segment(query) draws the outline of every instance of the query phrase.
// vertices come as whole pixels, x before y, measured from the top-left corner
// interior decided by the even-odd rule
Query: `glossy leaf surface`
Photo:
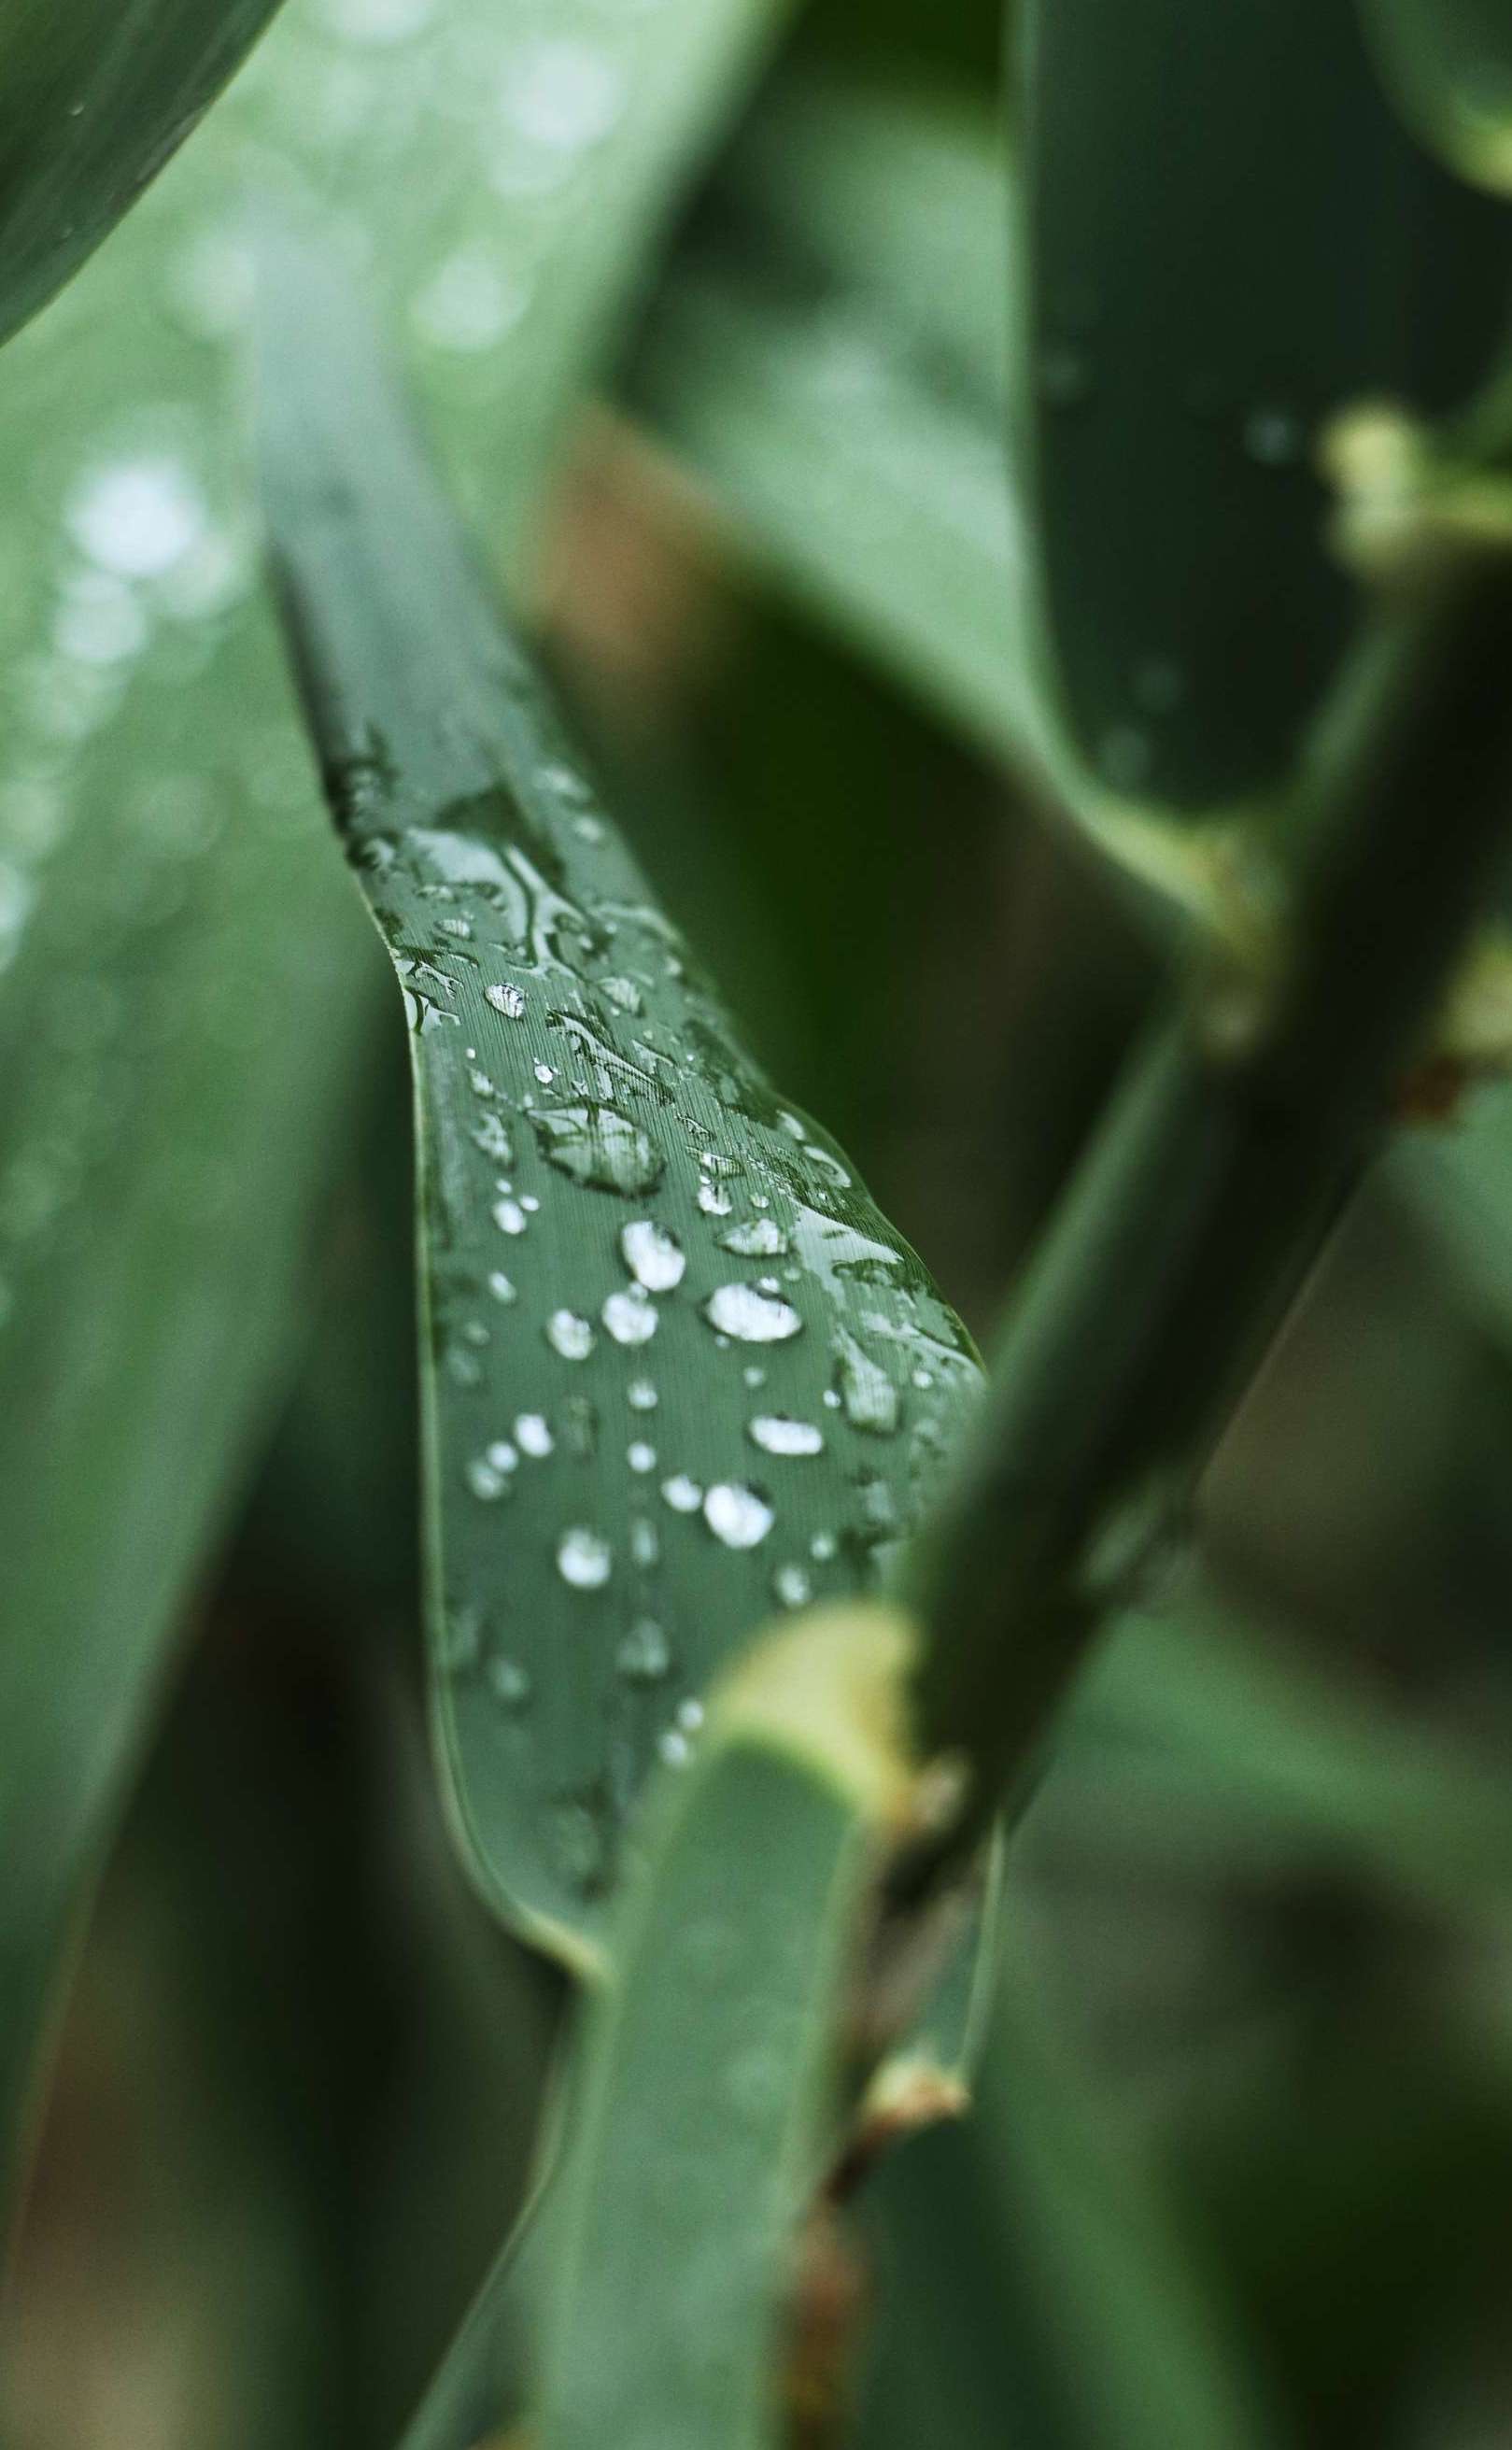
[[[281,0],[10,0],[0,34],[0,341],[39,309],[101,242],[193,126],[275,13]]]
[[[649,1767],[691,1749],[708,1676],[771,1610],[867,1586],[918,1517],[978,1378],[966,1334],[834,1146],[766,1082],[619,840],[535,673],[479,581],[357,314],[302,259],[283,258],[271,295],[263,404],[270,512],[288,618],[335,814],[404,989],[415,1065],[424,1210],[425,1368],[436,1705],[458,1812],[489,1894],[569,1957],[596,1932],[626,1822]]]

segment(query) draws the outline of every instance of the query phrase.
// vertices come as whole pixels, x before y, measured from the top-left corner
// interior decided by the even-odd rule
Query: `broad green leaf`
[[[198,121],[273,16],[281,0],[10,0],[0,34],[0,341],[35,313],[98,245]]]
[[[1465,1099],[1460,1112],[1444,1126],[1403,1132],[1390,1155],[1390,1179],[1432,1230],[1489,1327],[1506,1343],[1512,1335],[1512,1084],[1498,1082],[1481,1087]]]
[[[1006,354],[976,310],[1010,284],[1008,161],[1001,134],[977,112],[926,113],[878,98],[843,100],[798,87],[775,106],[730,179],[718,239],[689,249],[666,284],[626,379],[630,405],[703,484],[758,562],[1033,786],[1074,846],[1105,866],[1156,934],[1212,916],[1223,889],[1225,850],[1136,807],[1099,783],[1071,745],[1056,705],[1033,599],[1029,536],[1006,440]],[[896,153],[906,201],[927,183],[932,213],[915,240],[884,171]],[[790,148],[825,176],[786,189],[769,170]],[[970,268],[947,283],[946,261]]]
[[[1049,610],[1067,700],[1082,749],[1113,786],[1204,811],[1280,783],[1352,630],[1355,600],[1324,538],[1327,499],[1316,446],[1334,411],[1362,395],[1389,394],[1430,415],[1458,405],[1489,371],[1512,294],[1512,221],[1502,206],[1469,192],[1417,149],[1386,104],[1363,43],[1353,0],[1035,0],[1028,13],[1025,110],[1029,284],[1024,376]]]
[[[426,1470],[436,1710],[456,1810],[477,1873],[497,1907],[572,1960],[594,1954],[624,1829],[649,1768],[692,1748],[708,1677],[771,1610],[867,1587],[918,1518],[979,1377],[966,1333],[825,1136],[781,1099],[747,1055],[599,804],[541,683],[480,583],[347,293],[289,249],[270,279],[262,409],[269,508],[285,609],[334,812],[404,990],[414,1057],[422,1196]]]
[[[908,1812],[909,1773],[894,1731],[910,1636],[902,1621],[882,1610],[847,1607],[802,1621],[760,1644],[714,1702],[708,1748],[665,1809],[643,1869],[627,1893],[612,1981],[591,2013],[565,2184],[563,2260],[546,2346],[543,2402],[534,2439],[550,2450],[752,2450],[784,2438],[782,2311],[799,2277],[799,2238],[835,2137],[843,2084],[843,2010],[863,1935],[863,1907],[885,1836]]]
[[[1512,19],[1502,0],[1359,0],[1367,36],[1375,48],[1389,89],[1411,127],[1460,174],[1502,196],[1512,192]]]
[[[0,991],[0,1270],[10,1319],[0,1330],[6,1480],[0,1503],[0,1790],[3,1817],[0,2134],[16,2138],[48,1966],[99,1858],[193,1573],[273,1393],[292,1328],[299,1244],[359,1080],[373,950],[320,826],[289,827],[314,802],[287,685],[253,570],[242,362],[250,265],[241,209],[248,175],[298,194],[307,214],[359,225],[448,441],[493,501],[493,534],[516,568],[553,441],[700,142],[739,83],[769,17],[762,0],[715,0],[610,18],[589,0],[496,9],[493,0],[292,0],[245,76],[101,258],[6,352],[0,398],[0,947],[10,970]]]

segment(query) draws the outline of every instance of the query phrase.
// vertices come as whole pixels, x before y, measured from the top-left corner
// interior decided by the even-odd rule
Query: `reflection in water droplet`
[[[601,1314],[605,1328],[615,1342],[623,1346],[639,1346],[650,1340],[658,1330],[658,1314],[644,1290],[638,1287],[611,1294],[603,1305]]]
[[[671,1291],[679,1284],[686,1271],[687,1259],[674,1236],[652,1220],[639,1220],[624,1227],[620,1239],[625,1263],[640,1286],[649,1293]]]
[[[721,1483],[710,1488],[704,1500],[703,1509],[706,1522],[723,1546],[742,1550],[755,1546],[767,1535],[775,1519],[773,1510],[758,1491],[745,1484]]]
[[[819,1453],[824,1446],[823,1434],[817,1426],[783,1415],[757,1415],[748,1423],[748,1433],[754,1443],[768,1453],[781,1456],[808,1456]]]
[[[704,1306],[704,1316],[717,1332],[746,1343],[767,1343],[786,1340],[800,1332],[803,1323],[800,1313],[785,1299],[767,1294],[744,1282],[734,1282],[718,1288]]]
[[[668,1505],[675,1511],[682,1513],[697,1512],[704,1495],[700,1485],[688,1474],[680,1472],[662,1483],[662,1494]]]
[[[608,1543],[598,1534],[584,1526],[574,1526],[563,1534],[556,1550],[557,1567],[564,1581],[577,1589],[597,1589],[607,1584],[611,1573],[612,1555]]]
[[[522,1452],[533,1458],[544,1458],[553,1451],[553,1439],[546,1419],[538,1413],[524,1413],[516,1417],[514,1427],[514,1437]]]
[[[669,1671],[671,1661],[670,1647],[663,1628],[652,1620],[645,1619],[633,1625],[620,1644],[617,1654],[617,1663],[622,1673],[632,1682],[649,1683],[662,1680]]]
[[[575,1361],[586,1359],[593,1350],[595,1340],[594,1332],[588,1320],[565,1309],[558,1309],[548,1320],[545,1331],[548,1339],[557,1352],[565,1358]]]
[[[785,1255],[789,1248],[787,1238],[771,1216],[759,1216],[731,1229],[719,1237],[720,1247],[738,1255],[748,1257]]]
[[[492,1007],[504,1017],[514,1020],[523,1018],[526,1008],[526,1000],[522,991],[513,983],[490,984],[485,990],[486,1000]]]
[[[531,1117],[545,1157],[555,1167],[579,1184],[631,1196],[654,1191],[665,1170],[665,1159],[643,1130],[616,1108],[607,1104],[585,1104],[539,1111]]]

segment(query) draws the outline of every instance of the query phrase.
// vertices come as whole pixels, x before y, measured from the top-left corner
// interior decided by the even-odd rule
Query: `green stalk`
[[[1512,737],[1506,704],[1512,663],[1512,560],[1475,541],[1451,551],[1422,533],[1406,541],[1404,597],[1385,617],[1363,704],[1352,707],[1293,855],[1287,917],[1268,959],[1238,985],[1203,975],[1138,1051],[1006,1325],[987,1411],[915,1569],[932,1638],[917,1677],[921,1740],[970,1767],[970,1793],[956,1825],[903,1874],[905,1895],[979,1836],[1003,1792],[1020,1786],[1047,1722],[1107,1608],[1130,1595],[1153,1544],[1178,1524],[1215,1440],[1388,1122],[1392,1083],[1413,1053],[1463,939],[1512,808]]]

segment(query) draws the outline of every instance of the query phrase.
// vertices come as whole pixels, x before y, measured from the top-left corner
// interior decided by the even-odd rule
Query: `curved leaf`
[[[1512,17],[1502,0],[1359,0],[1368,38],[1374,43],[1390,91],[1418,135],[1462,175],[1502,196],[1512,192]]]
[[[835,1148],[766,1082],[613,831],[534,674],[476,577],[346,294],[287,254],[271,281],[262,407],[270,514],[291,634],[342,837],[403,985],[412,1032],[423,1198],[424,1374],[436,1701],[449,1773],[475,1865],[496,1904],[570,1958],[594,1947],[625,1826],[649,1766],[687,1755],[708,1675],[772,1609],[866,1586],[917,1518],[979,1375],[965,1332]]]
[[[0,341],[34,314],[92,252],[184,139],[244,57],[280,5],[280,0],[10,0],[0,34]]]
[[[7,1464],[0,1497],[0,2134],[12,2150],[60,1944],[103,1851],[193,1574],[272,1399],[300,1316],[298,1266],[309,1218],[361,1075],[374,951],[324,835],[287,826],[313,798],[284,672],[254,578],[242,408],[248,259],[240,205],[249,169],[299,193],[308,213],[358,218],[448,439],[491,495],[493,534],[516,568],[542,473],[572,400],[696,147],[771,18],[764,0],[714,0],[607,24],[590,0],[376,10],[356,0],[294,0],[242,80],[102,258],[7,352],[0,415],[0,1444]]]
[[[1292,768],[1301,732],[1350,636],[1355,599],[1325,546],[1326,492],[1314,459],[1320,429],[1343,403],[1385,391],[1429,414],[1456,406],[1489,370],[1512,294],[1512,224],[1502,207],[1468,192],[1419,151],[1387,107],[1361,39],[1353,0],[1036,0],[1029,12],[1026,113],[1030,298],[1027,369],[1049,610],[1069,709],[1083,749],[1110,784],[1131,794],[1203,810],[1274,785]]]

